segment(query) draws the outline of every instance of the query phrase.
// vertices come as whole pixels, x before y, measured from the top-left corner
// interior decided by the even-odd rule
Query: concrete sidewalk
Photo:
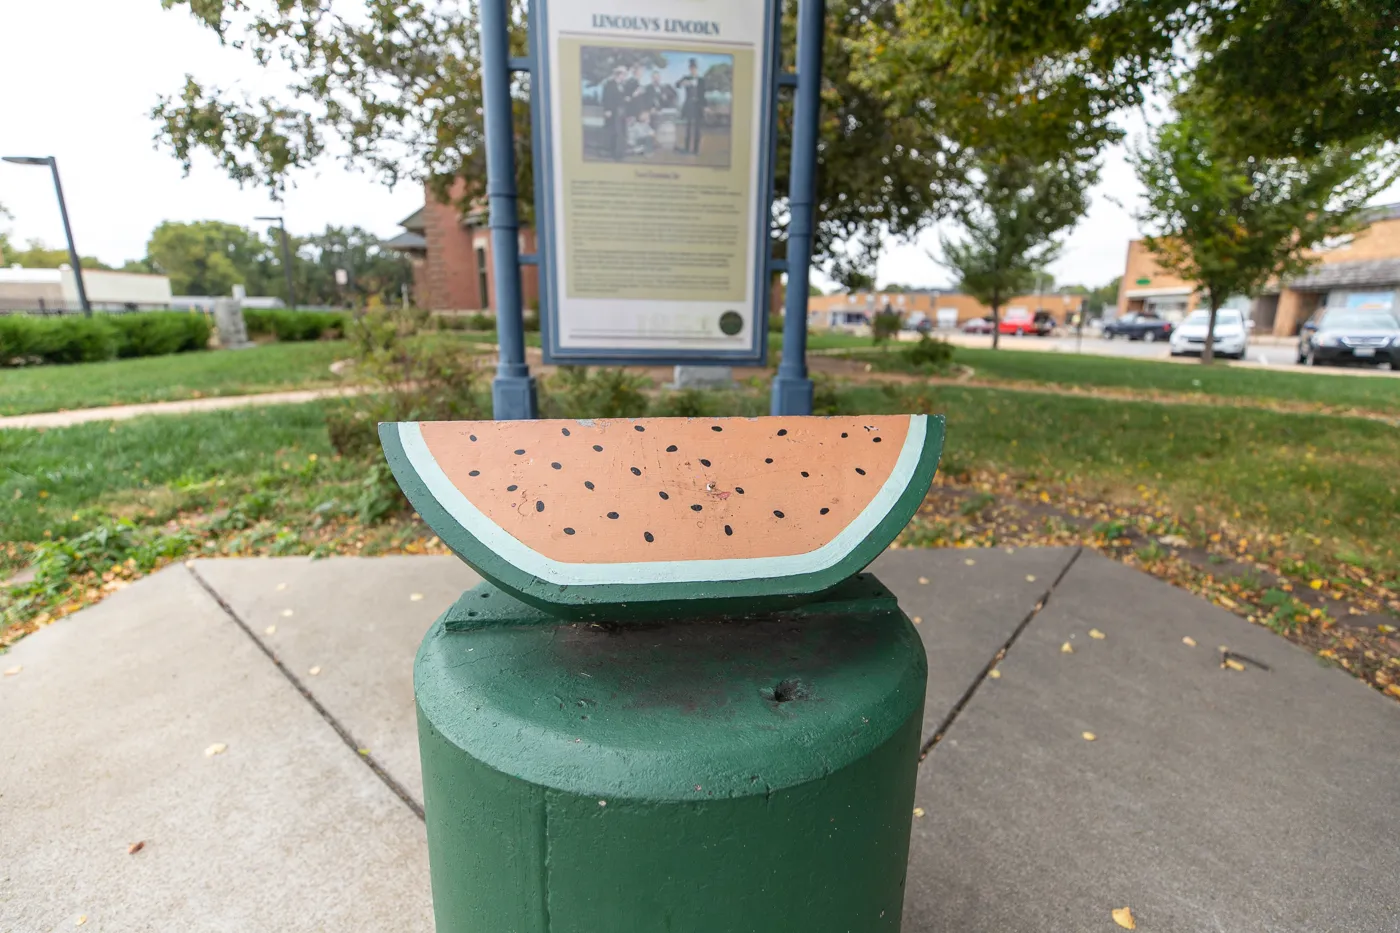
[[[1400,846],[1400,707],[1274,636],[1185,593],[1091,553],[1045,550],[888,551],[873,567],[919,624],[931,662],[922,767],[908,884],[905,931],[1116,931],[1110,910],[1130,905],[1141,930],[1400,930]],[[0,933],[68,929],[81,917],[89,930],[432,930],[411,680],[412,657],[426,627],[475,576],[454,558],[206,560],[168,569],[18,643],[0,665],[20,672],[0,678]],[[1237,672],[1219,667],[1220,644],[1268,665]]]

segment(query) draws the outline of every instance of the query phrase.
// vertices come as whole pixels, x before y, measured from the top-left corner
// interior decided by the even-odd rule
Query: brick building
[[[464,214],[458,206],[463,183],[458,182],[447,204],[439,201],[425,185],[425,206],[400,223],[404,231],[384,245],[405,253],[412,259],[414,274],[414,300],[417,306],[430,310],[450,312],[494,310],[495,285],[490,231],[485,206],[475,206]],[[526,309],[538,309],[538,280],[535,268],[522,269],[522,298]],[[522,253],[535,253],[536,241],[533,228],[521,228],[518,247]]]
[[[902,316],[906,321],[917,318],[927,319],[940,328],[950,329],[975,318],[991,319],[991,309],[967,294],[932,290],[928,291],[891,293],[877,292],[840,293],[808,298],[808,326],[817,329],[857,327],[867,323],[869,318],[888,307]],[[1000,310],[1002,315],[1014,309],[1032,312],[1046,310],[1059,324],[1068,324],[1084,305],[1084,296],[1054,293],[1020,295],[1008,300]]]
[[[1400,203],[1371,209],[1365,229],[1316,251],[1319,263],[1305,274],[1272,285],[1252,300],[1235,299],[1247,308],[1258,332],[1291,337],[1322,307],[1343,307],[1359,302],[1400,307]],[[1148,311],[1176,320],[1201,304],[1203,298],[1193,284],[1162,270],[1142,240],[1130,241],[1118,302],[1118,314]]]

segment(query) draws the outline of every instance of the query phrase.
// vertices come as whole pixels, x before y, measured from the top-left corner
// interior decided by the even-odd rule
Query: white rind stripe
[[[418,423],[404,422],[398,425],[400,442],[411,466],[437,501],[453,519],[506,562],[542,580],[562,586],[675,583],[745,580],[768,577],[786,577],[826,570],[842,560],[861,544],[890,512],[908,486],[921,458],[927,432],[927,415],[911,416],[906,440],[890,476],[861,514],[826,545],[804,554],[777,557],[581,564],[555,561],[525,545],[477,509],[446,476],[427,446]],[[619,567],[630,568],[625,579],[618,578]]]

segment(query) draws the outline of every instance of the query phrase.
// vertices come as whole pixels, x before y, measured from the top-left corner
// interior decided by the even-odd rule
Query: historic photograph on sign
[[[581,47],[583,158],[588,161],[728,168],[731,160],[734,59],[732,55],[638,47],[585,46]]]

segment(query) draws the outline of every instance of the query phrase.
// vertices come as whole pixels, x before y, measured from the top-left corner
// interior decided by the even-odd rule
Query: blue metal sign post
[[[520,282],[521,265],[537,264],[540,276],[540,315],[545,362],[595,364],[680,363],[703,364],[763,363],[766,358],[769,284],[774,273],[787,271],[783,359],[772,388],[773,414],[810,414],[813,388],[805,364],[807,289],[812,240],[825,0],[800,0],[797,76],[778,74],[778,0],[764,0],[762,7],[733,6],[733,16],[749,19],[748,35],[720,41],[720,12],[712,22],[641,15],[593,15],[594,22],[580,24],[580,10],[560,7],[560,24],[551,24],[551,4],[538,0],[529,3],[530,56],[522,60],[509,58],[509,0],[480,0],[480,18],[487,171],[500,358],[492,393],[496,419],[536,418],[536,389],[526,364]],[[623,264],[635,258],[640,271],[607,268],[611,236],[556,222],[561,197],[579,198],[574,188],[598,179],[584,163],[612,162],[610,173],[625,167],[649,183],[671,171],[677,198],[701,188],[716,192],[726,170],[753,165],[744,178],[750,201],[740,209],[749,220],[730,226],[750,274],[729,276],[729,295],[701,291],[694,298],[659,294],[667,289],[682,290],[685,277],[615,249]],[[626,118],[603,98],[622,87],[622,78],[585,85],[586,114],[578,114],[578,28],[606,20],[597,45],[585,46],[584,55],[642,51],[652,56],[655,88],[685,85],[686,78],[658,83],[665,61],[689,62],[692,83],[697,74],[697,57],[722,78],[718,91],[702,77],[695,98],[687,87],[681,110],[654,110],[635,118],[629,104]],[[512,70],[530,73],[538,255],[520,255],[510,80]],[[796,86],[786,261],[771,257],[776,98],[781,86]],[[604,231],[618,230],[633,237],[663,213],[626,215],[626,194],[618,194]],[[706,222],[704,203],[695,208],[665,203],[672,237],[697,219]],[[560,283],[569,274],[573,335],[565,345]],[[714,256],[716,223],[730,207],[720,205],[707,230],[709,253],[696,246],[697,268]],[[565,66],[551,36],[555,28],[570,36],[571,61]],[[642,137],[662,158],[632,155],[632,131]],[[587,252],[591,290],[576,287],[581,253]],[[619,307],[634,315],[633,325],[601,320]],[[670,320],[690,332],[670,344],[665,333]],[[599,274],[621,284],[615,293],[595,285]],[[711,112],[721,113],[720,136],[704,123]],[[617,138],[616,148],[599,156],[599,141]],[[664,123],[650,128],[645,117],[664,113]],[[670,239],[670,255],[692,256]],[[675,319],[655,310],[663,305],[678,309]],[[706,93],[726,94],[714,108]],[[676,140],[662,140],[662,125]]]

